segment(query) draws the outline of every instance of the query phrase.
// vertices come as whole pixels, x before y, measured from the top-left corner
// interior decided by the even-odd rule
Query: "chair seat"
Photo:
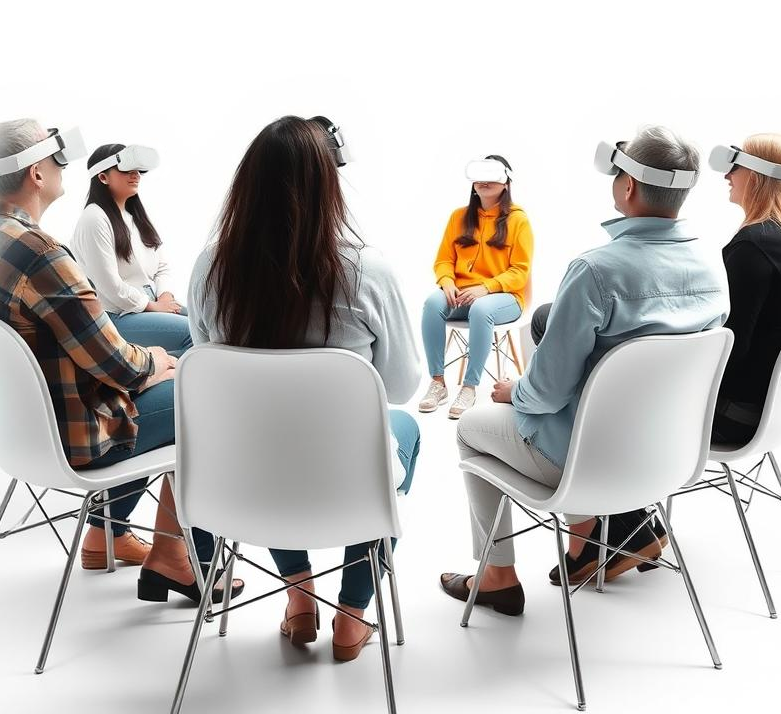
[[[101,490],[129,482],[134,480],[175,470],[176,456],[176,446],[172,444],[127,459],[106,467],[90,469],[74,470],[77,479],[83,483],[83,487],[92,490]]]
[[[481,455],[464,460],[458,465],[462,470],[476,475],[500,489],[516,501],[535,508],[545,509],[556,490],[538,482],[526,476],[495,457],[488,455]]]

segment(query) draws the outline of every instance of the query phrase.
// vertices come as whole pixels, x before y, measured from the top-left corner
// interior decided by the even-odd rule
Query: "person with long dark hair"
[[[390,403],[404,403],[412,396],[419,382],[418,360],[411,328],[398,282],[385,261],[350,230],[334,155],[323,127],[317,122],[287,115],[265,127],[249,146],[234,175],[217,228],[216,241],[207,247],[196,261],[188,294],[191,332],[195,343],[214,342],[243,347],[273,349],[317,347],[335,347],[351,350],[370,360],[382,377]],[[397,489],[408,492],[419,447],[419,432],[414,419],[403,411],[391,410],[389,420],[398,458],[395,468]],[[314,599],[296,589],[290,589],[281,631],[294,645],[314,641],[320,621]],[[367,561],[344,569],[339,605],[360,618],[374,593]],[[355,659],[373,631],[339,611],[334,621],[333,653],[336,660]],[[280,574],[293,583],[312,576],[307,551],[271,550]],[[353,562],[368,552],[368,543],[346,547],[345,563]],[[303,398],[291,389],[291,399]],[[312,581],[301,586],[313,591]]]
[[[143,169],[122,170],[121,162],[91,176],[85,208],[76,226],[71,244],[74,254],[95,286],[99,299],[120,333],[128,341],[145,346],[159,345],[178,357],[192,345],[185,308],[174,297],[170,268],[162,247],[162,242],[141,201],[139,187]],[[122,144],[108,144],[98,147],[88,159],[87,165],[90,170],[110,157],[118,155],[127,147]]]
[[[747,138],[740,153],[748,160],[737,160],[756,166],[756,170],[735,162],[725,176],[729,184],[729,200],[742,208],[745,216],[739,230],[722,251],[728,280],[731,310],[725,326],[733,331],[735,339],[724,374],[714,415],[712,440],[721,443],[748,443],[757,430],[774,366],[781,350],[781,179],[769,174],[781,175],[781,134],[758,134]]]
[[[419,405],[419,412],[433,412],[449,398],[444,376],[446,324],[448,320],[469,320],[469,356],[462,386],[448,413],[449,418],[458,419],[476,400],[476,391],[492,342],[494,325],[512,322],[519,318],[524,307],[523,290],[529,278],[533,251],[533,235],[525,212],[511,201],[511,165],[500,155],[488,155],[485,161],[473,162],[479,168],[473,180],[468,206],[453,211],[448,222],[434,265],[434,271],[438,287],[425,302],[422,320],[423,338],[431,382]]]

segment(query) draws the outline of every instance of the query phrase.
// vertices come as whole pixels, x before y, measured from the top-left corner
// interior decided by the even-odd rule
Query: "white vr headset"
[[[332,124],[326,128],[327,133],[333,138],[334,145],[332,145],[332,148],[337,167],[341,167],[352,161],[352,157],[347,148],[339,126]]]
[[[468,163],[465,170],[465,175],[472,183],[479,182],[493,182],[503,184],[512,179],[512,171],[505,166],[502,162],[494,159],[487,159],[483,160],[475,160]]]
[[[677,189],[690,189],[696,182],[699,172],[684,170],[665,170],[643,165],[630,157],[621,150],[625,142],[618,142],[615,146],[604,142],[600,142],[595,153],[594,164],[596,169],[602,173],[609,175],[616,175],[620,169],[638,181],[642,183],[659,187]]]
[[[37,143],[18,153],[11,156],[0,158],[0,175],[12,174],[35,164],[50,156],[54,159],[57,164],[64,167],[70,162],[85,156],[87,152],[79,128],[74,128],[61,133],[57,128],[48,129],[48,136]]]
[[[100,173],[116,167],[119,171],[126,172],[136,170],[143,173],[159,166],[159,155],[155,149],[138,145],[129,145],[129,146],[90,167],[88,173],[90,179]]]
[[[735,146],[728,146],[718,145],[712,151],[709,158],[709,164],[711,168],[721,173],[728,174],[737,166],[742,166],[763,175],[776,179],[781,179],[781,164],[774,163],[748,153]]]

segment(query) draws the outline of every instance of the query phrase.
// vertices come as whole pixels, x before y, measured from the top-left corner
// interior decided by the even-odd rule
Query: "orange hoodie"
[[[434,265],[437,284],[448,278],[459,288],[484,285],[490,293],[505,292],[513,294],[523,308],[524,304],[522,293],[530,273],[533,251],[533,235],[526,213],[518,206],[512,204],[507,222],[506,246],[502,250],[486,244],[494,236],[496,219],[499,215],[498,205],[486,211],[478,207],[479,222],[473,237],[478,242],[472,246],[464,247],[455,242],[462,232],[466,207],[458,208],[451,214]]]

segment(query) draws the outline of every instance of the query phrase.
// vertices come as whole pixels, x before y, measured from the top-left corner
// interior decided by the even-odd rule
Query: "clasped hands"
[[[459,307],[471,305],[477,299],[485,296],[489,294],[488,289],[484,286],[474,286],[462,289],[457,288],[453,282],[445,282],[441,287],[445,295],[448,306],[452,309]]]

